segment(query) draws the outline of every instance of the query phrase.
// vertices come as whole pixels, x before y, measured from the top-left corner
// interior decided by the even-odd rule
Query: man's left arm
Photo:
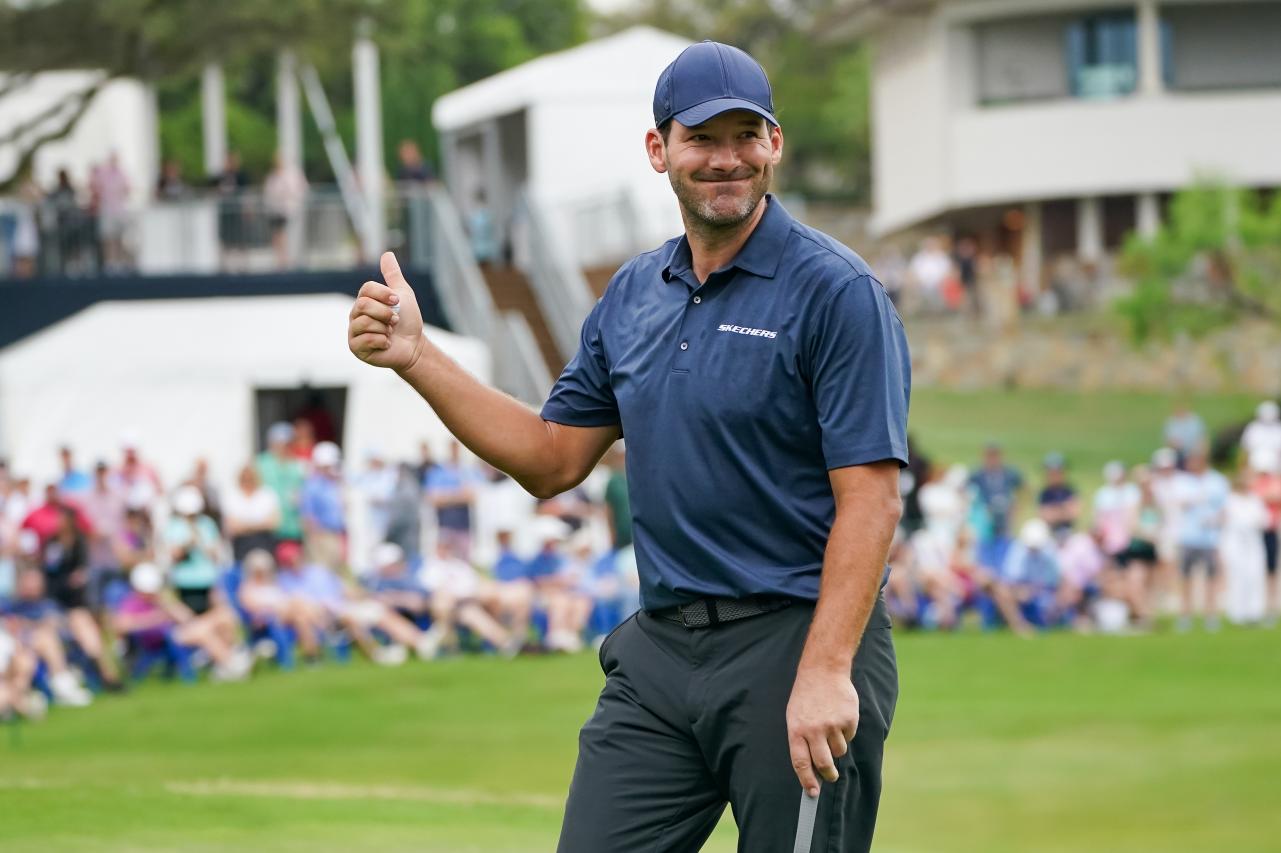
[[[901,513],[898,460],[890,460],[835,469],[829,473],[837,510],[824,556],[819,598],[786,713],[789,743],[793,767],[803,788],[813,797],[819,794],[819,778],[833,783],[838,777],[834,759],[844,756],[857,728],[860,702],[852,681],[853,659],[877,597],[890,545]]]

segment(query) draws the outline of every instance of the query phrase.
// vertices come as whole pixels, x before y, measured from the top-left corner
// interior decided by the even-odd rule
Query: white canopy
[[[358,463],[366,450],[379,449],[390,460],[417,460],[419,442],[426,439],[441,453],[448,440],[444,427],[417,394],[391,372],[362,364],[346,348],[346,326],[352,298],[338,294],[112,302],[98,304],[0,352],[0,456],[7,457],[12,469],[43,483],[59,476],[57,448],[69,444],[85,469],[96,459],[119,462],[122,434],[134,434],[143,460],[155,466],[167,487],[190,475],[195,458],[207,458],[215,484],[230,486],[238,469],[257,450],[256,389],[346,387],[344,443],[350,460]],[[429,328],[428,334],[446,353],[484,381],[490,380],[490,356],[482,342]]]

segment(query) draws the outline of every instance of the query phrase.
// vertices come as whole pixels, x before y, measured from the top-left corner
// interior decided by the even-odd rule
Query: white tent
[[[391,372],[363,364],[347,350],[346,329],[352,298],[337,294],[113,302],[98,304],[0,352],[0,457],[7,457],[12,468],[41,484],[58,476],[57,447],[70,444],[83,468],[100,458],[117,463],[122,433],[134,433],[144,460],[156,467],[167,487],[189,476],[196,457],[207,458],[215,484],[229,488],[240,466],[256,452],[263,424],[258,424],[257,391],[270,389],[345,388],[344,439],[349,467],[363,463],[364,452],[378,448],[391,460],[417,460],[419,443],[426,438],[441,454],[449,438],[443,426],[417,394]],[[490,380],[490,356],[482,342],[429,328],[428,334],[446,353],[484,381]]]
[[[640,249],[649,249],[683,230],[667,178],[653,171],[644,155],[644,131],[653,126],[652,100],[659,73],[690,43],[687,39],[649,27],[640,26],[560,52],[546,55],[443,96],[433,106],[433,122],[442,135],[447,182],[464,211],[469,209],[480,189],[501,227],[522,187],[545,205],[586,264],[596,261],[591,254],[614,235],[606,230],[613,200],[628,196],[633,216],[625,237],[635,245],[622,247],[624,256]]]

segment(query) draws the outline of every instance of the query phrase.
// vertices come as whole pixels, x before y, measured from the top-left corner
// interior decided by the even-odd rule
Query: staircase
[[[551,375],[558,377],[566,362],[558,354],[554,338],[539,306],[528,278],[521,270],[512,266],[496,266],[491,265],[480,268],[491,294],[496,308],[501,311],[517,311],[525,318]]]

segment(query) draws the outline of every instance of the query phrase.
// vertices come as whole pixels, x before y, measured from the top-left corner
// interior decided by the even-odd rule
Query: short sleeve
[[[601,338],[600,327],[602,307],[605,303],[603,299],[596,304],[582,325],[578,351],[559,377],[541,411],[541,416],[545,420],[572,426],[590,427],[620,424],[620,416],[611,384]]]
[[[902,323],[882,286],[870,276],[862,276],[842,284],[819,310],[809,345],[811,386],[821,432],[822,452],[829,469],[893,459],[905,466],[908,462],[907,423],[911,377],[910,356]]]

